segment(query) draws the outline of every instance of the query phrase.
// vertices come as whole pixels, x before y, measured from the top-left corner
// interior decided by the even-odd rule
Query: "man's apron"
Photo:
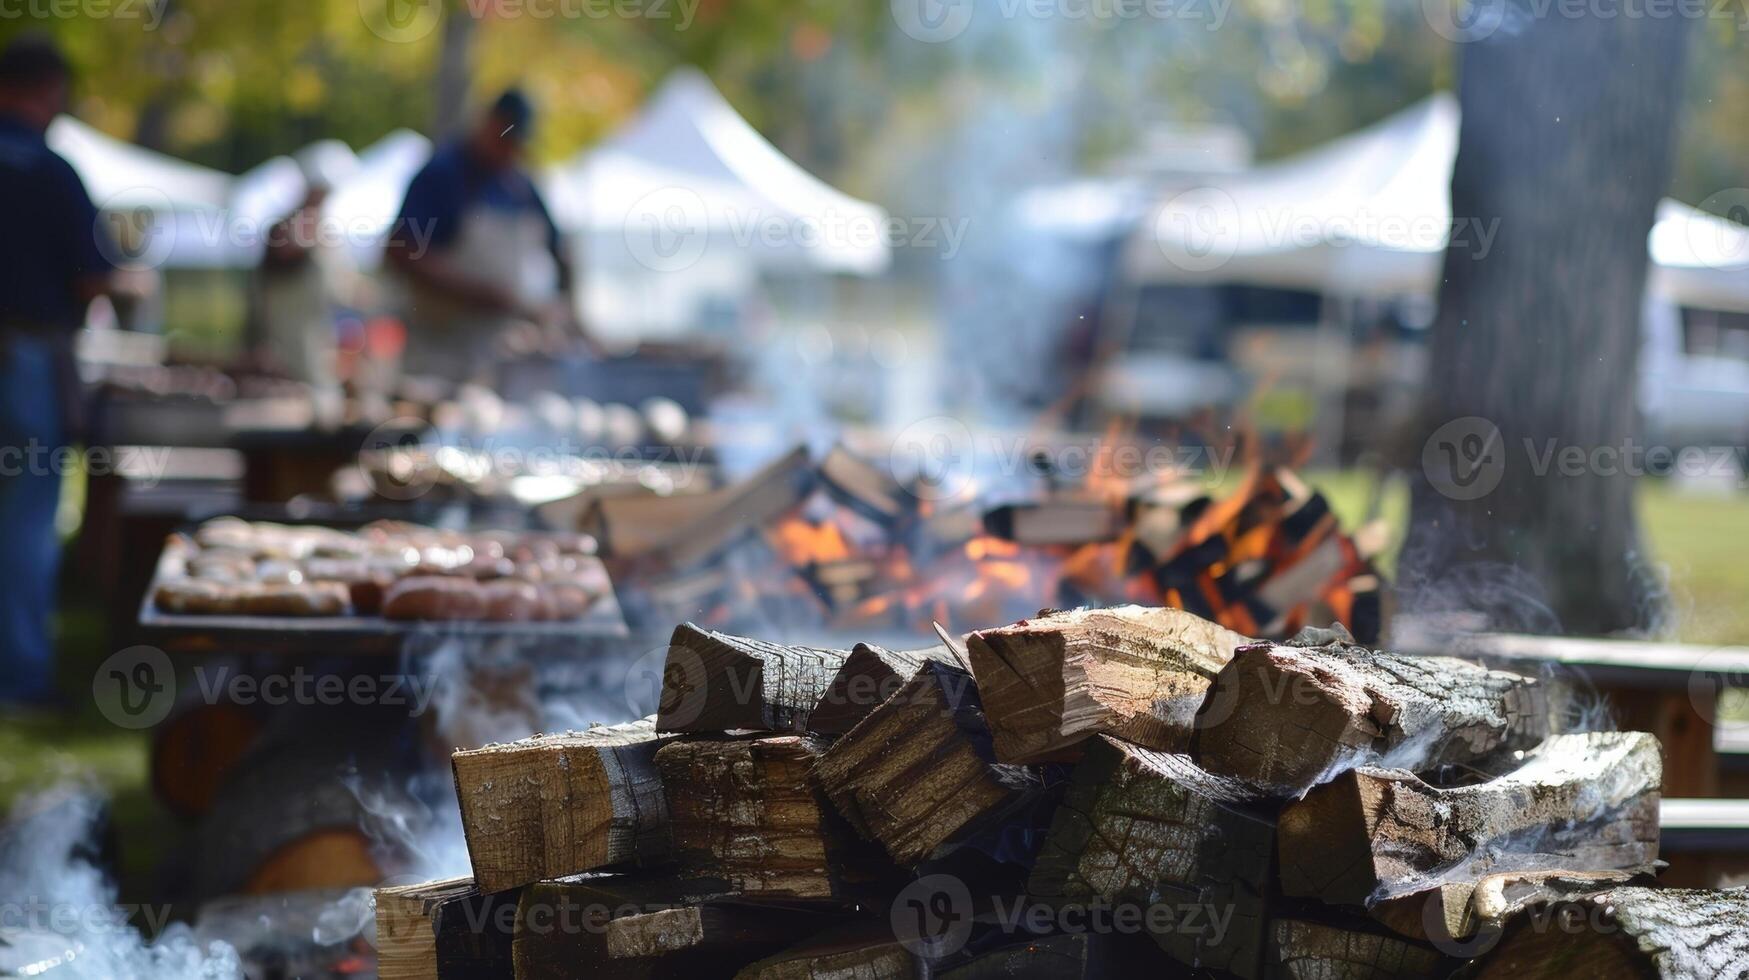
[[[528,208],[508,209],[477,202],[465,210],[460,231],[448,251],[453,261],[469,274],[507,287],[524,305],[537,306],[550,302],[558,296],[558,269],[548,244],[549,226],[539,213]],[[497,342],[505,329],[519,322],[514,316],[468,308],[417,286],[410,286],[407,312],[408,340],[402,369],[405,374],[438,376],[455,380],[483,380],[497,358]]]

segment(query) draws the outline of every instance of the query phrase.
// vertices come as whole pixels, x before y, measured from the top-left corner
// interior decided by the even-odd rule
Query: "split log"
[[[1038,774],[1023,767],[997,764],[973,679],[962,670],[927,659],[903,686],[827,750],[813,769],[817,781],[840,814],[863,836],[879,842],[896,862],[909,865],[924,860],[944,844],[1031,802],[1044,790]]]
[[[1660,762],[1657,740],[1643,733],[1594,733],[1553,737],[1527,755],[1519,769],[1477,785],[1440,789],[1405,771],[1368,767],[1348,772],[1285,808],[1279,820],[1282,889],[1287,895],[1317,898],[1331,904],[1361,905],[1424,889],[1443,880],[1479,877],[1493,872],[1568,867],[1603,870],[1632,868],[1657,859]]]
[[[718,733],[733,730],[801,732],[806,728],[808,717],[849,655],[844,651],[782,645],[706,630],[689,623],[676,628],[667,651],[657,725],[664,732]]]
[[[817,468],[822,485],[833,498],[868,518],[891,528],[914,512],[918,499],[903,487],[889,472],[881,469],[840,445],[835,445],[824,457]]]
[[[1275,830],[1255,791],[1197,768],[1186,756],[1151,752],[1105,736],[1092,740],[1050,829],[1029,883],[1028,893],[1050,902],[1091,898],[1169,906],[1197,925],[1154,932],[1154,938],[1169,955],[1187,965],[1218,968],[1244,977],[1259,977],[1265,939],[1265,895],[1269,888]]]
[[[886,926],[879,924],[861,924],[828,931],[748,966],[735,975],[735,980],[920,980],[924,975],[922,966]]]
[[[453,753],[452,763],[464,829],[476,881],[487,892],[622,863],[649,863],[668,855],[667,807],[654,762],[655,752],[670,739],[657,736],[654,718],[631,723],[562,734],[547,735]]]
[[[1530,748],[1550,732],[1546,693],[1535,679],[1450,658],[1401,656],[1354,646],[1345,631],[1307,631],[1288,645],[1256,644],[1243,647],[1217,676],[1197,718],[1193,754],[1205,769],[1239,778],[1285,796],[1295,796],[1353,766],[1368,762],[1429,772],[1445,764],[1470,764],[1513,750]]]
[[[607,954],[607,931],[612,922],[620,918],[679,908],[721,897],[716,884],[677,878],[653,879],[620,875],[593,874],[533,884],[522,890],[515,921],[512,958],[516,980],[571,980],[580,975],[616,980],[686,980],[698,974],[702,964],[685,956],[655,959],[613,960]]]
[[[852,650],[809,716],[808,729],[815,734],[827,736],[843,735],[894,694],[928,661],[951,663],[954,657],[944,645],[913,651],[892,651],[860,642]]]
[[[983,953],[965,964],[938,974],[941,980],[1103,980],[1114,977],[1170,976],[1170,964],[1153,945],[1137,935],[1127,934],[1083,932],[1035,938]]]
[[[1529,907],[1553,905],[1616,887],[1655,883],[1655,866],[1647,865],[1631,869],[1588,872],[1553,870],[1503,872],[1443,883],[1431,888],[1379,901],[1369,910],[1372,917],[1403,936],[1431,942],[1453,950],[1492,948],[1506,922]]]
[[[512,970],[512,943],[519,891],[481,894],[471,878],[453,878],[377,889],[375,894],[377,931],[378,976],[386,980],[426,980],[435,976],[448,980],[499,980]]]
[[[1193,718],[1210,683],[1246,638],[1179,609],[1126,606],[1051,613],[1007,627],[977,632],[968,637],[969,658],[992,728],[997,757],[1003,762],[1020,763],[1074,759],[1080,742],[1102,732],[1159,751],[1180,751],[1188,747]]]
[[[1414,980],[1442,975],[1450,969],[1446,958],[1438,949],[1391,934],[1371,924],[1323,918],[1280,918],[1271,922],[1271,976],[1289,980]]]
[[[471,878],[464,877],[376,889],[375,895],[376,939],[379,977],[383,980],[424,980],[437,976],[436,937],[432,916],[438,904],[477,894]]]
[[[825,744],[806,737],[778,736],[729,740],[678,741],[659,750],[655,760],[668,794],[677,861],[687,875],[720,882],[723,892],[734,894],[823,898],[848,893],[873,873],[866,859],[867,850],[815,789],[809,775]]]
[[[812,909],[800,906],[760,906],[731,902],[709,902],[700,904],[616,917],[605,925],[605,948],[609,959],[655,959],[691,954],[713,954],[741,962],[751,961],[791,943],[796,938],[840,923],[846,914],[842,907]],[[720,959],[710,972],[722,975]]]
[[[1518,915],[1494,950],[1464,974],[1479,980],[1625,980],[1654,977],[1664,980],[1709,980],[1713,978],[1741,978],[1749,974],[1749,889],[1706,891],[1630,887],[1611,890],[1537,914],[1534,910]]]

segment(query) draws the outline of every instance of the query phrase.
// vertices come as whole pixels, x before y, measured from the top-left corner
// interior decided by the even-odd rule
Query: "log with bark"
[[[849,655],[844,651],[783,645],[706,630],[689,623],[674,630],[666,657],[657,726],[663,732],[716,733],[732,730],[799,732],[806,730],[808,717]]]
[[[569,733],[541,736],[454,753],[451,761],[475,880],[487,892],[623,863],[649,863],[667,856],[667,807],[654,763],[655,752],[670,739],[658,736],[654,719]]]
[[[1660,760],[1656,739],[1642,733],[1594,733],[1553,737],[1525,756],[1521,767],[1480,784],[1441,789],[1406,771],[1366,767],[1345,773],[1284,809],[1279,821],[1282,889],[1288,895],[1316,898],[1335,905],[1363,905],[1418,891],[1448,880],[1474,879],[1493,872],[1550,869],[1612,870],[1637,867],[1657,859]]]
[[[1327,915],[1276,918],[1270,924],[1270,975],[1285,980],[1413,980],[1446,975],[1452,964],[1437,948],[1392,934],[1363,919]]]
[[[683,875],[720,882],[724,892],[747,895],[822,898],[852,894],[884,873],[876,851],[860,841],[817,790],[810,775],[825,746],[822,741],[801,736],[674,741],[657,752],[655,761],[668,797],[677,863]]]
[[[936,660],[925,660],[907,683],[824,752],[814,769],[815,778],[835,807],[859,833],[882,844],[893,859],[902,864],[918,863],[952,840],[1030,804],[1045,791],[1039,772],[1024,767],[996,763],[976,687],[967,673]]]
[[[540,882],[522,889],[514,926],[512,952],[514,975],[518,980],[570,980],[582,974],[613,980],[683,980],[696,975],[702,964],[688,956],[614,960],[607,955],[607,930],[616,919],[696,905],[724,897],[717,882],[703,882],[670,876],[592,874]]]
[[[378,975],[381,980],[420,980],[437,976],[436,937],[432,919],[438,905],[478,894],[471,878],[462,877],[377,889],[375,893],[376,945],[378,957]]]
[[[1616,887],[1654,884],[1656,867],[1650,864],[1622,870],[1596,871],[1536,870],[1492,873],[1479,878],[1448,881],[1426,889],[1381,900],[1369,909],[1371,916],[1402,936],[1428,941],[1450,951],[1483,951],[1492,947],[1507,921],[1529,907],[1552,905]]]
[[[1265,898],[1269,890],[1275,832],[1270,814],[1256,791],[1199,769],[1186,756],[1158,753],[1103,736],[1089,742],[1032,873],[1028,891],[1042,900],[1056,902],[1098,899],[1171,907],[1178,913],[1170,927],[1152,933],[1163,949],[1182,964],[1222,969],[1242,977],[1259,977],[1264,946]]]
[[[1243,780],[1284,796],[1295,796],[1355,765],[1371,763],[1428,773],[1444,765],[1476,764],[1538,743],[1551,729],[1546,693],[1536,679],[1451,658],[1401,656],[1357,646],[1340,630],[1308,630],[1286,645],[1262,643],[1242,647],[1215,679],[1196,721],[1193,754],[1202,767]]]
[[[1463,974],[1475,980],[1638,980],[1702,980],[1749,977],[1749,889],[1711,891],[1628,887],[1614,889],[1538,912],[1532,909],[1515,916],[1498,945]]]
[[[970,660],[993,732],[997,757],[1007,763],[1071,760],[1079,753],[1079,743],[1096,734],[1110,734],[1159,751],[1181,751],[1189,745],[1192,721],[1210,683],[1246,638],[1179,609],[1127,606],[1051,613],[1007,627],[976,632],[967,637]]]
[[[911,651],[892,651],[871,645],[858,643],[840,667],[809,717],[808,728],[814,734],[826,736],[842,736],[895,693],[928,661],[953,663],[953,655],[943,646]]]

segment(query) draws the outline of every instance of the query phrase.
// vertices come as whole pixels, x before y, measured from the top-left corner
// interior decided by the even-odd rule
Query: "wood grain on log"
[[[610,959],[648,959],[707,953],[724,954],[744,963],[794,942],[796,936],[809,934],[841,923],[846,915],[842,907],[761,906],[722,900],[615,917],[605,925],[606,953]]]
[[[1242,779],[1285,796],[1295,796],[1355,765],[1370,763],[1427,772],[1445,764],[1473,763],[1510,750],[1530,748],[1550,732],[1545,692],[1535,679],[1450,658],[1399,656],[1337,641],[1314,646],[1259,644],[1244,647],[1216,678],[1197,719],[1193,754],[1203,768]]]
[[[1187,757],[1154,752],[1103,736],[1090,741],[1033,870],[1028,892],[1046,901],[1096,898],[1197,909],[1194,929],[1172,928],[1153,937],[1173,958],[1188,965],[1219,968],[1244,977],[1258,977],[1264,944],[1265,908],[1275,831],[1254,790],[1198,769]]]
[[[1640,980],[1651,976],[1663,980],[1706,980],[1749,977],[1749,889],[1707,891],[1630,887],[1611,890],[1538,913],[1534,910],[1518,914],[1495,949],[1464,974],[1482,980]]]
[[[680,878],[593,874],[536,883],[523,889],[517,911],[512,952],[516,980],[571,980],[580,975],[617,980],[685,980],[698,975],[701,963],[689,956],[619,960],[607,956],[607,929],[616,919],[684,907],[722,897],[719,884]]]
[[[1435,948],[1386,933],[1366,922],[1346,924],[1337,919],[1281,918],[1271,922],[1271,975],[1286,980],[1412,980],[1443,975],[1444,956]]]
[[[454,753],[452,763],[464,830],[477,883],[488,892],[626,862],[643,863],[667,856],[667,806],[653,761],[656,750],[668,740],[657,736],[654,718],[571,733],[546,735]]]
[[[676,856],[681,868],[690,876],[720,880],[728,893],[827,898],[854,884],[867,867],[854,835],[816,790],[809,775],[825,744],[805,736],[777,736],[728,740],[676,741],[656,753],[656,763],[668,792]]]
[[[1287,895],[1318,898],[1330,904],[1368,904],[1451,880],[1472,879],[1498,871],[1574,868],[1603,870],[1631,868],[1655,860],[1658,846],[1659,752],[1655,739],[1643,733],[1593,733],[1553,737],[1525,756],[1523,765],[1507,774],[1475,785],[1440,790],[1404,770],[1365,768],[1350,771],[1286,807],[1280,816],[1281,886]]]
[[[922,980],[922,966],[884,924],[865,924],[827,931],[748,966],[735,975],[735,980]]]
[[[1112,734],[1138,745],[1162,751],[1180,751],[1188,746],[1193,718],[1211,681],[1246,638],[1179,609],[1127,607],[1052,613],[1007,627],[973,633],[967,638],[971,663],[991,724],[999,760],[1016,763],[1073,759],[1079,743],[1095,734]]]
[[[838,811],[862,835],[881,844],[896,862],[912,865],[930,856],[938,847],[1035,797],[1044,788],[1038,775],[1027,768],[996,763],[973,679],[961,670],[938,661],[926,660],[900,689],[823,753],[814,770],[815,778]]]
[[[657,725],[664,732],[717,733],[732,730],[799,732],[806,730],[808,717],[847,658],[848,652],[777,644],[705,630],[690,623],[676,628],[667,651]]]
[[[376,938],[379,977],[383,980],[422,980],[437,976],[435,930],[431,918],[438,904],[477,894],[471,878],[463,877],[376,889],[375,894]]]
[[[817,735],[841,736],[896,692],[929,660],[953,663],[953,656],[944,646],[912,651],[891,651],[867,644],[858,643],[840,667],[809,717],[808,729]]]
[[[1581,872],[1558,870],[1499,872],[1476,879],[1461,879],[1376,902],[1370,910],[1371,917],[1403,936],[1461,948],[1479,936],[1478,946],[1489,942],[1487,932],[1498,933],[1508,919],[1531,906],[1547,905],[1630,884],[1653,884],[1655,868],[1651,864],[1623,870]]]

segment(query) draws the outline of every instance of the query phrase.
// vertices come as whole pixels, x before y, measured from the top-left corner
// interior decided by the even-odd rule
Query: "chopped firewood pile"
[[[1005,622],[1040,608],[1132,602],[1185,609],[1247,635],[1286,638],[1310,623],[1345,622],[1363,641],[1376,642],[1381,630],[1383,583],[1374,563],[1388,539],[1378,521],[1346,533],[1325,497],[1286,468],[1252,464],[1222,488],[1183,472],[1151,474],[1143,479],[1092,479],[1069,489],[1055,484],[1023,500],[938,499],[839,445],[816,462],[800,447],[729,488],[680,496],[608,496],[569,506],[575,527],[596,537],[635,618],[664,625],[687,616],[721,629],[750,628],[769,621],[824,623],[841,630]]]
[[[1646,733],[1562,730],[1572,713],[1554,683],[1446,657],[1401,657],[1356,644],[1344,628],[1308,629],[1285,643],[1255,640],[1179,609],[1133,606],[1053,612],[916,651],[818,649],[775,644],[683,624],[672,634],[658,714],[640,721],[457,751],[451,759],[473,876],[380,890],[376,907],[381,977],[676,978],[1233,976],[1242,978],[1547,977],[1741,977],[1749,967],[1749,891],[1687,891],[1657,887],[1661,747]]]
[[[225,517],[206,522],[190,535],[175,534],[166,545],[151,601],[160,612],[178,615],[302,617],[380,616],[385,620],[523,622],[573,620],[583,616],[610,588],[591,539],[581,535],[516,532],[452,532],[396,521],[377,521],[353,533],[321,526],[287,525]]]

